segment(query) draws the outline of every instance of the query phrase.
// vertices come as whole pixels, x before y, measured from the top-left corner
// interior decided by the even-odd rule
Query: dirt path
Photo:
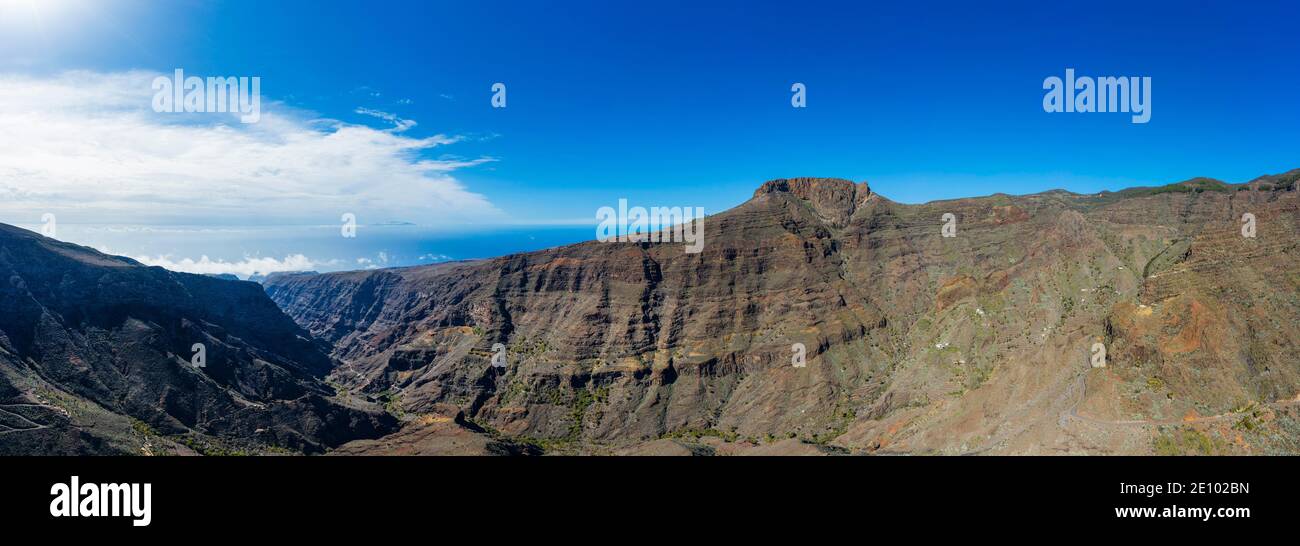
[[[37,404],[10,404],[6,405],[0,405],[0,413],[16,418],[31,425],[31,428],[25,428],[0,431],[0,435],[15,433],[19,432],[34,431],[49,428],[49,426],[34,421],[18,413],[6,410],[5,408],[22,407],[31,407],[50,408],[50,406],[45,406]]]

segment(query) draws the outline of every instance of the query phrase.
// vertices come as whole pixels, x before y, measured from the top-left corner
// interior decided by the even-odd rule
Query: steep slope
[[[352,273],[278,276],[267,281],[267,293],[301,325],[333,346],[343,363],[332,378],[353,390],[381,394],[411,415],[445,402],[464,409],[469,420],[503,436],[536,442],[554,451],[607,452],[661,439],[708,438],[751,445],[787,438],[859,452],[966,453],[1144,453],[1206,445],[1214,452],[1295,452],[1300,430],[1289,403],[1300,391],[1300,340],[1289,326],[1300,314],[1300,279],[1294,274],[1297,194],[1296,171],[1239,185],[1203,180],[1085,196],[1061,191],[901,206],[873,193],[867,186],[835,178],[768,181],[742,206],[707,218],[703,253],[688,254],[679,243],[588,243],[482,261]],[[1107,346],[1109,367],[1092,370],[1088,357],[1095,341]],[[1257,216],[1257,238],[1239,236],[1242,212]],[[494,343],[508,346],[508,366],[491,366]],[[792,344],[807,347],[807,367],[791,366]],[[945,213],[956,217],[956,237],[942,236]]]
[[[43,237],[18,228],[0,224],[0,399],[0,452],[11,454],[188,452],[180,443],[205,452],[252,451],[279,448],[315,453],[353,439],[378,436],[394,429],[392,416],[339,403],[321,379],[334,367],[329,356],[271,302],[257,284],[172,272]],[[194,344],[204,345],[206,367],[191,366]]]

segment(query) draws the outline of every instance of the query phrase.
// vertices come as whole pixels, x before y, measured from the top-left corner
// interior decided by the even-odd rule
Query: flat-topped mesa
[[[845,225],[856,209],[870,197],[871,192],[866,182],[856,183],[849,180],[837,178],[806,178],[777,179],[766,182],[754,192],[754,199],[759,199],[776,194],[789,194],[807,202],[825,219],[836,225]]]

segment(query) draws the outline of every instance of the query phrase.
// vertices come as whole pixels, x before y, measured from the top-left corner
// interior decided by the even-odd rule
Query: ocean
[[[56,224],[54,235],[56,239],[91,247],[105,253],[130,257],[144,263],[184,272],[208,274],[232,274],[242,279],[255,278],[276,272],[309,270],[323,272],[420,265],[458,260],[487,258],[560,246],[595,239],[594,226],[556,226],[434,227],[414,225],[357,225],[354,237],[345,237],[339,225],[296,226],[164,226],[84,224]],[[40,233],[42,225],[15,225]]]

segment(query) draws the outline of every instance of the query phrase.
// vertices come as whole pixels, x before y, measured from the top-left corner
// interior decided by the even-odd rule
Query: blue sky
[[[795,176],[833,176],[869,181],[876,192],[905,203],[1000,192],[1026,193],[1061,187],[1082,193],[1208,176],[1235,182],[1300,167],[1300,40],[1295,33],[1300,10],[1294,3],[1165,3],[1091,2],[1083,6],[1055,3],[663,2],[387,2],[51,0],[39,25],[28,24],[11,9],[0,38],[0,73],[39,81],[75,69],[110,75],[132,71],[261,76],[262,94],[277,103],[265,107],[385,130],[383,120],[357,112],[364,107],[417,123],[398,138],[455,137],[455,143],[417,150],[424,159],[478,163],[449,170],[458,191],[485,199],[492,222],[557,223],[593,218],[595,210],[624,198],[648,205],[703,206],[710,214],[743,202],[763,180]],[[1066,67],[1091,76],[1151,76],[1153,83],[1151,123],[1134,125],[1125,114],[1049,114],[1042,111],[1043,78],[1063,75]],[[491,84],[507,84],[508,108],[490,108]],[[806,83],[808,108],[790,107],[790,84]],[[32,0],[0,0],[11,7]]]
[[[1134,182],[1161,182],[1201,175],[1237,180],[1300,166],[1300,99],[1300,40],[1295,36],[1296,4],[1092,2],[1084,9],[1045,1],[979,6],[970,3],[656,2],[640,7],[606,2],[448,2],[182,1],[131,4],[105,29],[41,56],[33,69],[168,70],[179,66],[199,74],[252,74],[264,77],[264,93],[331,116],[358,121],[357,106],[380,108],[419,122],[418,131],[500,136],[457,147],[452,153],[497,158],[491,166],[460,173],[460,178],[506,210],[544,205],[558,218],[587,216],[613,192],[643,199],[672,199],[677,191],[701,192],[712,210],[742,201],[762,179],[813,174],[875,180],[878,191],[904,201],[1042,189],[1053,184],[1034,175],[1056,175],[1067,188],[1087,191]],[[1117,115],[1049,115],[1041,111],[1041,80],[1071,67],[1086,74],[1153,76],[1153,122],[1134,126]],[[508,85],[509,108],[489,108],[489,86],[498,80]],[[789,107],[789,83],[809,85],[809,109]]]

